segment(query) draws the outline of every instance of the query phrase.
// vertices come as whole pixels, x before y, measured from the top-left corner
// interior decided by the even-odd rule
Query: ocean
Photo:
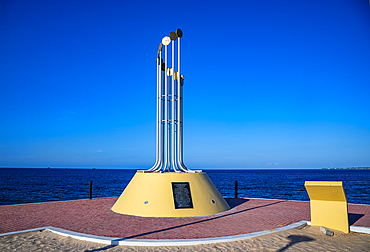
[[[92,180],[92,198],[109,197],[118,197],[123,191],[135,173],[137,169],[57,169],[11,168],[0,168],[0,205],[8,205],[40,202],[85,199],[89,197],[89,181]],[[340,169],[335,170],[317,169],[253,170],[249,169],[239,170],[205,170],[223,197],[234,197],[234,190],[235,180],[237,180],[239,197],[310,201],[304,186],[304,181],[343,181],[345,192],[349,203],[370,204],[370,170]]]

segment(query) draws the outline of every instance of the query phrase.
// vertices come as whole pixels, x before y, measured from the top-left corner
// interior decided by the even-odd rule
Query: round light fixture
[[[168,36],[164,37],[162,40],[162,44],[166,46],[170,44],[171,40]]]
[[[181,29],[177,29],[176,32],[177,35],[180,39],[183,35],[183,33]]]
[[[171,40],[175,41],[177,38],[177,34],[175,32],[171,32],[170,35],[169,34]]]

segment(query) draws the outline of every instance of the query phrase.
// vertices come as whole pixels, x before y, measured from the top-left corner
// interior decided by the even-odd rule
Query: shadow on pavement
[[[234,215],[242,213],[260,208],[262,208],[281,203],[284,201],[278,201],[276,202],[275,202],[263,205],[253,207],[234,212],[231,212],[227,214],[221,213],[214,217],[209,218],[192,222],[175,226],[161,229],[130,236],[124,237],[125,238],[114,240],[117,241],[122,241],[128,239],[136,238],[147,235],[155,233],[163,232],[168,231],[179,228],[189,226],[196,224],[210,221],[223,218]],[[239,205],[249,200],[244,200],[244,202],[240,203],[242,201],[236,201]],[[242,200],[244,199],[239,199]]]
[[[349,225],[352,225],[365,215],[366,214],[364,214],[348,213],[348,217]]]
[[[236,198],[225,198],[226,201],[230,207],[230,209],[231,209],[248,201],[249,201],[248,199]]]

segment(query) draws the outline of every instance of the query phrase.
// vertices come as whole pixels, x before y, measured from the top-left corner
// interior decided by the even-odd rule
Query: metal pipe
[[[174,41],[172,37],[172,49],[171,51],[172,57],[171,61],[172,65],[171,74],[170,72],[171,78],[171,82],[172,86],[171,93],[171,110],[172,114],[171,119],[171,131],[172,135],[171,142],[171,162],[173,169],[175,172],[178,171],[175,163],[175,137],[176,139],[175,132],[175,90],[174,81],[175,57],[175,51],[174,53],[175,47],[174,48],[175,39]]]
[[[160,108],[159,109],[158,92],[160,74],[160,69],[159,64],[160,66],[160,57],[161,43],[157,52],[156,64],[157,78],[157,86],[156,84],[157,89],[157,93],[156,110],[156,160],[155,164],[148,170],[143,172],[147,172],[154,171],[158,168],[160,160],[159,155],[159,140],[160,138],[159,133],[159,129],[158,120]]]
[[[165,155],[164,162],[165,160],[164,167],[164,172],[167,167],[168,159],[168,110],[167,97],[168,93],[167,88],[167,50],[167,45],[165,44],[165,84],[165,114],[164,120],[165,122],[165,132],[164,145],[165,143],[164,150]]]
[[[157,68],[157,86],[156,117],[156,161],[152,168],[149,169],[148,172],[152,171],[156,171],[161,168],[160,167],[162,162],[161,151],[162,153],[161,146],[161,140],[160,142],[161,136],[161,85],[162,87],[161,80],[161,66],[162,58],[161,60],[162,43],[160,43],[159,48],[157,52],[156,66]]]
[[[182,129],[183,119],[183,113],[182,108],[183,110],[182,103],[182,91],[181,68],[180,69],[181,63],[181,59],[180,55],[181,51],[181,46],[180,41],[182,36],[182,32],[179,28],[177,31],[178,35],[178,91],[178,120],[177,129],[178,127],[177,138],[178,136],[177,147],[177,153],[178,153],[177,157],[177,161],[182,170],[186,172],[188,171],[188,169],[183,163],[183,133]]]
[[[162,106],[161,115],[161,131],[162,135],[161,139],[162,147],[161,145],[162,153],[162,165],[161,169],[166,169],[165,164],[165,138],[164,140],[165,132],[165,128],[166,126],[164,118],[165,118],[164,108],[165,106],[165,90],[164,85],[166,76],[165,69],[165,63],[162,62],[161,68],[162,70],[162,74],[161,91],[161,102]]]
[[[162,53],[161,55],[162,47],[162,43],[160,43],[159,54],[159,60],[158,67],[159,65],[158,75],[157,96],[157,107],[158,111],[157,116],[157,134],[158,138],[157,142],[158,152],[158,159],[159,159],[157,167],[155,169],[156,171],[161,169],[163,162],[163,158],[162,151],[163,153],[162,142],[162,114],[162,85],[162,78],[161,80],[162,72]]]
[[[171,158],[171,141],[172,137],[171,126],[171,108],[172,110],[171,101],[171,69],[172,68],[168,67],[167,75],[168,81],[168,95],[167,93],[168,101],[168,118],[167,122],[168,136],[168,171],[170,172],[172,167]]]
[[[179,104],[180,107],[179,112],[179,121],[180,119],[179,128],[179,151],[178,149],[179,155],[179,163],[182,168],[187,172],[196,172],[190,170],[184,165],[183,160],[183,85],[180,84],[180,90],[179,95],[180,93]],[[181,82],[181,79],[180,80]]]
[[[157,92],[156,111],[156,162],[152,168],[152,170],[154,170],[158,168],[160,160],[159,155],[159,141],[160,137],[159,134],[160,126],[158,125],[160,109],[159,106],[160,105],[158,100],[159,92],[158,87],[159,89],[160,84],[159,80],[160,76],[160,63],[159,52],[158,50],[157,65]]]
[[[181,96],[181,84],[180,59],[180,53],[181,49],[180,44],[180,40],[182,36],[182,31],[181,34],[176,34],[178,35],[178,51],[177,78],[177,162],[179,166],[180,169],[186,173],[187,169],[183,164],[181,160],[182,160],[182,140],[181,142],[182,135],[181,124],[182,126],[182,121],[181,114],[182,116],[181,109],[182,109],[181,102],[182,97]],[[177,33],[178,33],[179,29],[178,28]]]

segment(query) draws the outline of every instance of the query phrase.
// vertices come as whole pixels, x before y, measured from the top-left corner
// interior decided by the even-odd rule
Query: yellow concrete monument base
[[[173,217],[202,216],[215,214],[231,209],[212,182],[206,173],[202,172],[198,173],[174,173],[170,172],[160,173],[156,172],[148,173],[137,172],[134,176],[112,208],[115,213],[147,217]]]

